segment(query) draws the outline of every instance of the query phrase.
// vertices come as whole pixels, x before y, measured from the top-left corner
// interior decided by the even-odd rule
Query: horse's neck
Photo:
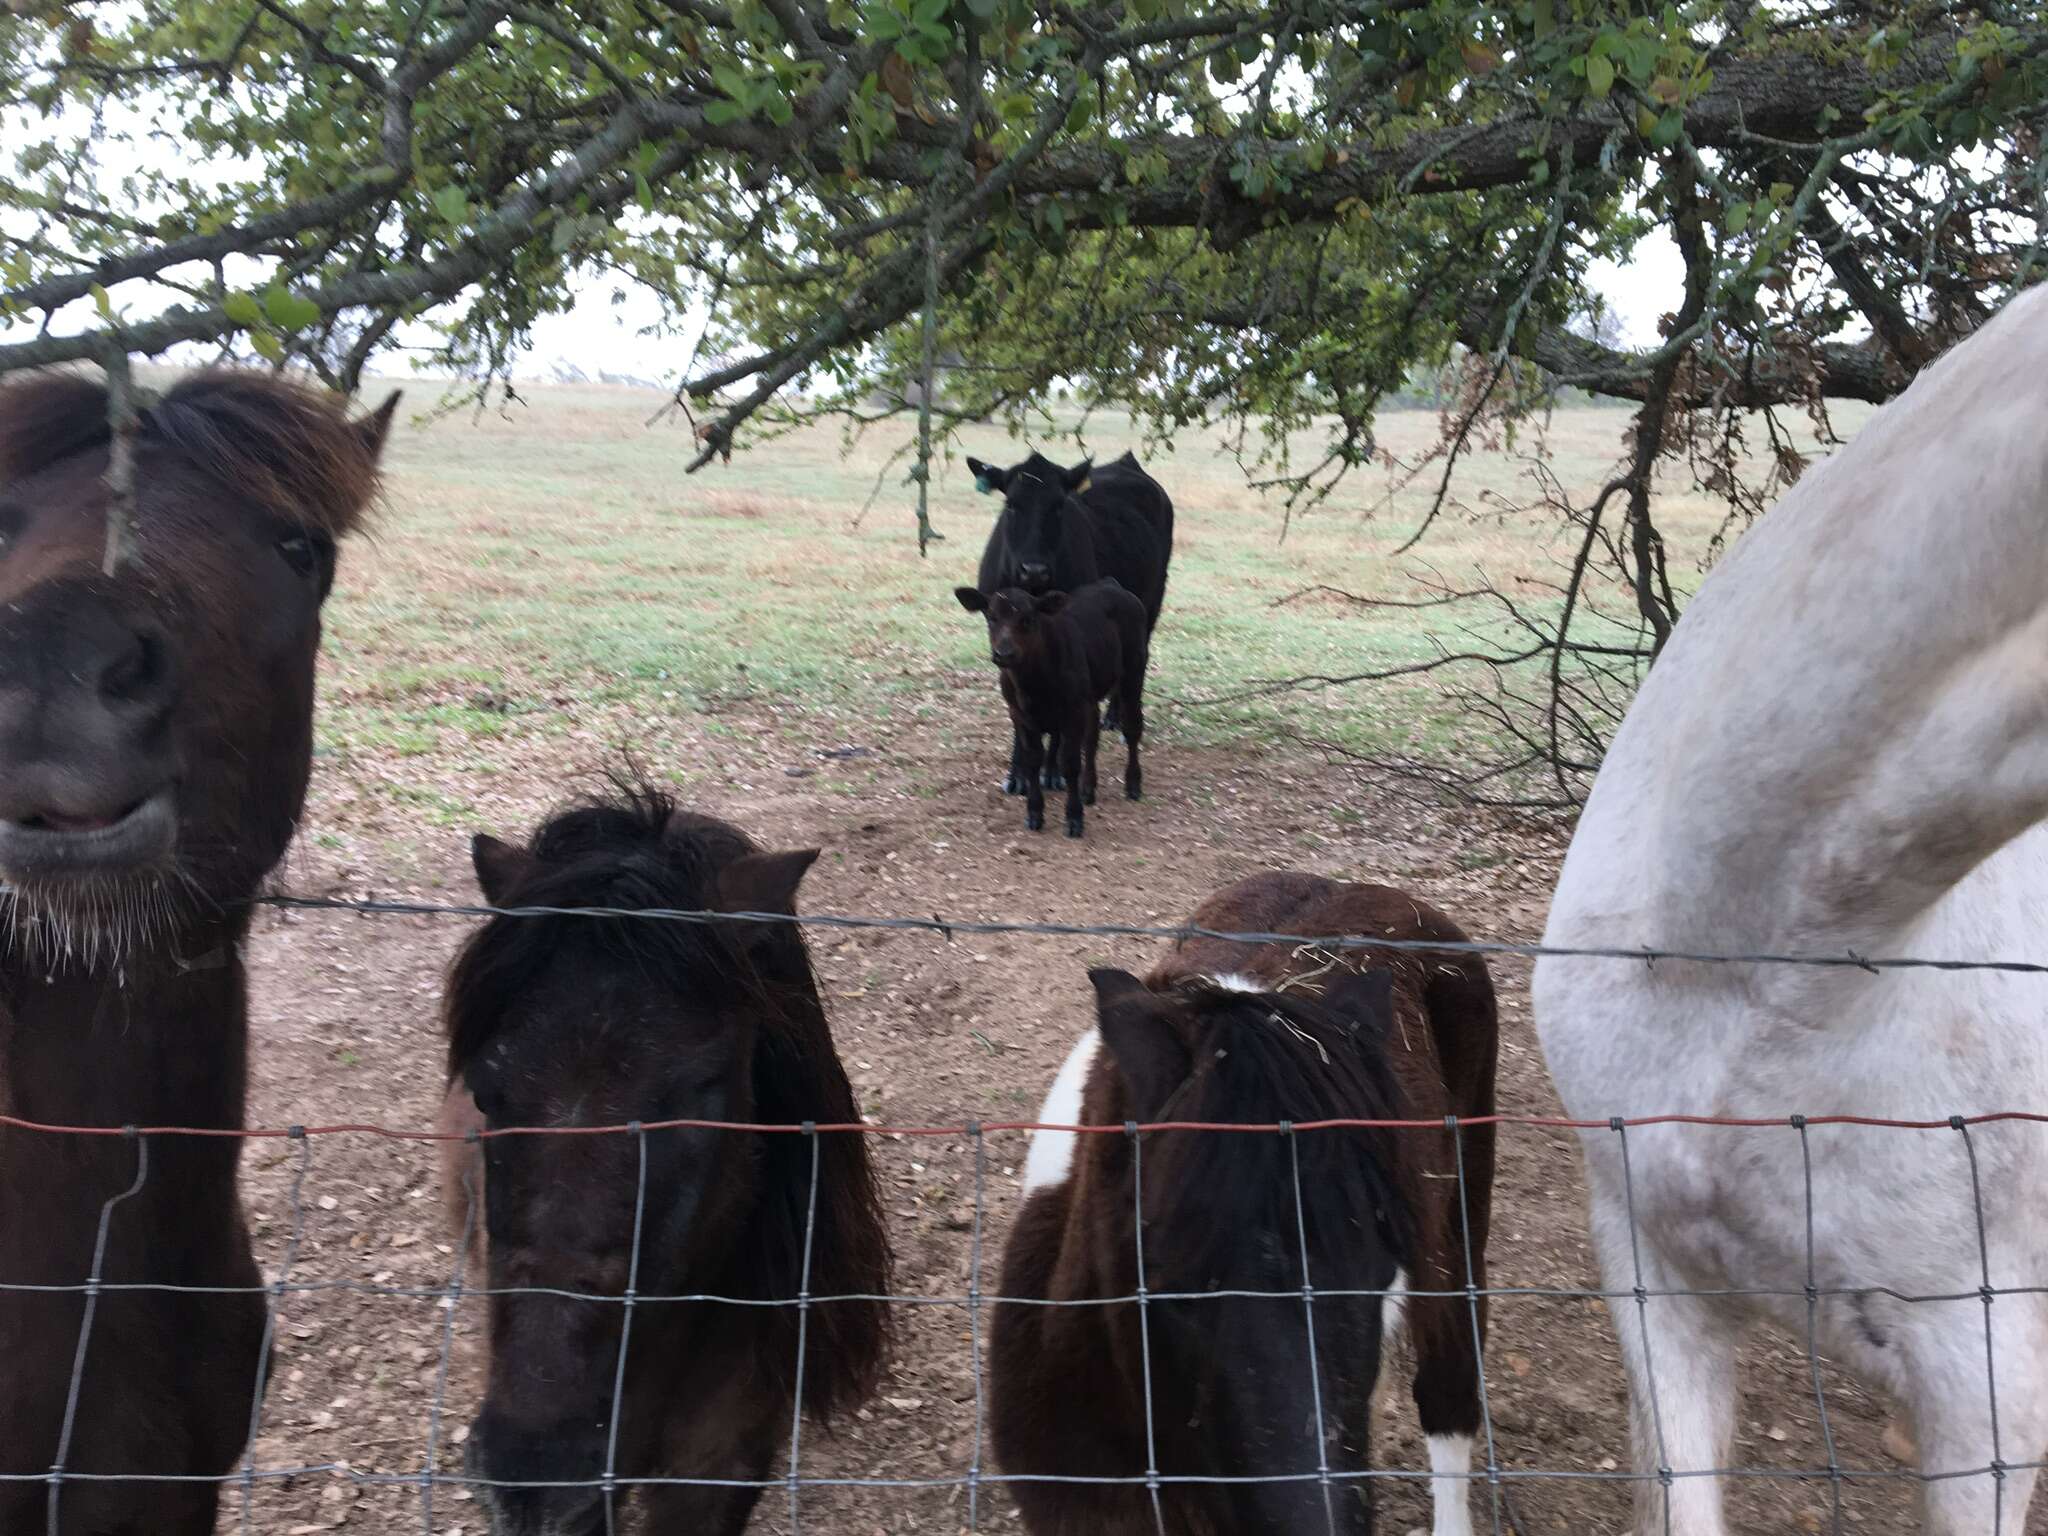
[[[2027,299],[1927,373],[1832,460],[1806,478],[1742,543],[1701,593],[1621,730],[1584,819],[1557,908],[1580,919],[1600,912],[1658,926],[1630,942],[1884,946],[1908,934],[1982,861],[2048,812],[2048,436],[2039,425],[2048,418],[2048,295]]]
[[[134,955],[122,967],[49,973],[11,956],[0,962],[0,1112],[44,1126],[240,1129],[246,1088],[246,1004],[243,972],[233,935],[221,932],[194,948]],[[76,1284],[94,1255],[101,1213],[121,1207],[107,1234],[103,1276],[115,1280],[253,1285],[236,1193],[239,1141],[228,1137],[91,1135],[0,1127],[0,1282]]]
[[[15,1118],[72,1126],[183,1125],[211,1128],[240,1128],[246,1088],[246,990],[237,929],[221,923],[130,955],[118,964],[46,968],[26,954],[0,954],[0,1104]]]

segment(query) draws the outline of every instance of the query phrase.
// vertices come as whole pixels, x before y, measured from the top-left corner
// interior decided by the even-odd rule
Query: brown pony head
[[[0,935],[26,939],[47,957],[110,958],[250,894],[284,854],[301,812],[310,769],[314,677],[322,605],[334,581],[337,541],[357,528],[377,488],[378,460],[398,396],[363,421],[350,422],[340,399],[267,374],[212,370],[190,376],[139,410],[133,556],[111,575],[103,574],[111,433],[104,385],[83,375],[41,375],[0,389],[0,890]]]

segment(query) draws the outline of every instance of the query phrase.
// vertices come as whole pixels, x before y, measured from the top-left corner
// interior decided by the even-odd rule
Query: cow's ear
[[[969,456],[966,461],[970,470],[975,475],[976,490],[985,494],[1006,491],[1009,472]]]
[[[969,586],[960,586],[955,589],[956,598],[963,608],[972,613],[985,613],[988,608],[988,597],[976,588]]]
[[[1037,613],[1048,616],[1059,613],[1067,607],[1068,593],[1055,591],[1042,594],[1035,599],[1034,606]]]
[[[1083,462],[1067,470],[1064,476],[1065,489],[1071,494],[1078,494],[1088,488],[1092,475],[1092,459]]]

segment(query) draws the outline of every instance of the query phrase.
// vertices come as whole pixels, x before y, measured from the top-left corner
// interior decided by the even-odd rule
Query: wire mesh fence
[[[1454,1486],[1486,1530],[1532,1530],[1517,1504],[1522,1491],[1567,1481],[1668,1490],[1687,1479],[1790,1480],[1822,1491],[1828,1530],[1857,1529],[1844,1492],[1855,1485],[2008,1478],[2040,1469],[1998,1441],[1999,1354],[1992,1319],[1999,1300],[2048,1295],[2048,1275],[1994,1283],[1976,1138],[1989,1126],[2048,1124],[2048,1113],[2016,1110],[1912,1119],[1833,1113],[1748,1117],[1673,1114],[1591,1119],[1525,1114],[1439,1119],[1340,1118],[1248,1124],[1174,1119],[1101,1125],[979,1118],[939,1124],[775,1124],[691,1119],[486,1129],[459,1135],[365,1121],[228,1130],[170,1126],[63,1126],[0,1114],[0,1125],[36,1137],[114,1139],[132,1149],[132,1179],[102,1203],[89,1272],[56,1285],[0,1282],[0,1292],[76,1296],[82,1304],[55,1460],[47,1469],[0,1471],[0,1483],[47,1487],[47,1531],[61,1531],[66,1494],[93,1483],[217,1483],[235,1529],[260,1530],[259,1494],[266,1486],[327,1477],[360,1489],[400,1489],[417,1498],[418,1530],[445,1531],[448,1499],[547,1489],[580,1490],[601,1501],[603,1530],[623,1528],[625,1500],[636,1490],[719,1489],[771,1499],[788,1530],[822,1529],[808,1503],[831,1490],[938,1491],[958,1500],[960,1528],[978,1531],[1005,1518],[994,1496],[1024,1484],[1142,1488],[1161,1536],[1172,1528],[1164,1498],[1180,1487],[1290,1483],[1318,1491],[1330,1533],[1348,1529],[1343,1499],[1382,1485]],[[1633,1467],[1625,1443],[1597,1466],[1547,1466],[1516,1450],[1513,1431],[1496,1422],[1482,1350],[1479,1431],[1470,1468],[1334,1464],[1316,1341],[1318,1306],[1447,1299],[1462,1307],[1478,1341],[1484,1305],[1535,1301],[1605,1308],[1655,1356],[1653,1303],[1702,1296],[1780,1302],[1804,1313],[1802,1351],[1822,1457],[1806,1465],[1672,1466],[1661,1450],[1650,1470]],[[1459,1150],[1457,1211],[1468,1224],[1465,1134],[1482,1126],[1512,1133],[1565,1131],[1613,1140],[1633,1233],[1645,1131],[1778,1136],[1802,1197],[1807,1246],[1803,1274],[1708,1289],[1656,1285],[1638,1263],[1628,1285],[1515,1283],[1512,1243],[1493,1249],[1506,1284],[1477,1280],[1467,1224],[1463,1283],[1435,1289],[1319,1272],[1312,1260],[1298,1147],[1305,1138],[1348,1132],[1447,1135]],[[404,1147],[597,1137],[626,1139],[635,1149],[630,1244],[622,1284],[604,1290],[478,1275],[484,1203],[474,1198],[442,1249],[444,1279],[430,1285],[305,1272],[301,1254],[310,1216],[319,1209],[323,1147],[360,1139]],[[70,1462],[78,1423],[98,1409],[83,1389],[102,1305],[127,1294],[259,1295],[268,1305],[244,1452],[234,1470],[208,1477],[80,1468]],[[773,1470],[756,1476],[664,1474],[623,1467],[619,1453],[636,1332],[651,1310],[678,1307],[788,1310],[798,1318],[786,1447]],[[522,1297],[617,1309],[602,1462],[576,1477],[506,1477],[447,1462],[464,1437],[455,1394],[458,1318]],[[1876,1298],[1902,1307],[1981,1306],[1992,1439],[1977,1462],[1931,1468],[1861,1464],[1839,1453],[1831,1421],[1822,1309]],[[1161,1464],[1157,1420],[1190,1405],[1154,1401],[1151,1319],[1160,1307],[1260,1300],[1296,1307],[1309,1347],[1300,1407],[1314,1421],[1313,1458],[1279,1472],[1185,1471]],[[805,1373],[815,1367],[810,1321],[823,1309],[859,1303],[957,1316],[972,1395],[968,1454],[957,1462],[858,1472],[818,1466],[803,1412]],[[989,1315],[1000,1308],[1136,1308],[1142,1345],[1143,1462],[1113,1476],[998,1464],[989,1437]],[[417,1455],[408,1466],[262,1455],[277,1336],[304,1298],[349,1295],[432,1310],[435,1343],[418,1402]],[[809,1145],[801,1283],[784,1297],[646,1286],[642,1265],[663,1213],[650,1210],[650,1147],[685,1132],[744,1138],[798,1137]],[[1840,1128],[1944,1138],[1967,1176],[1967,1221],[1976,1235],[1978,1285],[1934,1292],[1824,1275],[1815,1254],[1815,1136]],[[929,1293],[812,1291],[811,1268],[825,1141],[840,1136],[952,1145],[970,1178],[965,1285]],[[1299,1284],[1250,1291],[1149,1289],[1143,1175],[1147,1150],[1167,1137],[1279,1137],[1287,1143]],[[153,1149],[184,1137],[282,1144],[287,1151],[282,1237],[270,1270],[257,1286],[186,1286],[106,1277],[107,1244],[124,1206],[150,1189]],[[1005,1294],[993,1270],[1008,1234],[994,1222],[1000,1146],[1044,1131],[1122,1140],[1132,1157],[1135,1288],[1086,1300]],[[775,923],[923,931],[948,939],[967,933],[1283,942],[1336,951],[1440,951],[1523,958],[1559,954],[1645,964],[1775,965],[2046,974],[2048,965],[2022,960],[1816,954],[1721,954],[1642,949],[1551,949],[1524,943],[1451,943],[1116,925],[988,922],[929,917],[520,908],[275,896],[267,904],[377,916],[573,916],[609,920]],[[2025,1513],[2000,1503],[1998,1528],[2019,1531]],[[1652,1395],[1650,1437],[1661,1442]]]

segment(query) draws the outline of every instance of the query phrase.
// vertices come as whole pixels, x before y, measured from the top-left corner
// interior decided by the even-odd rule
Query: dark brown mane
[[[188,375],[166,392],[142,403],[140,449],[172,452],[189,466],[278,513],[337,538],[356,530],[379,482],[375,443],[350,422],[341,396],[274,375],[238,370],[205,370]],[[80,373],[42,373],[0,388],[0,483],[25,476],[110,443],[106,386]]]

